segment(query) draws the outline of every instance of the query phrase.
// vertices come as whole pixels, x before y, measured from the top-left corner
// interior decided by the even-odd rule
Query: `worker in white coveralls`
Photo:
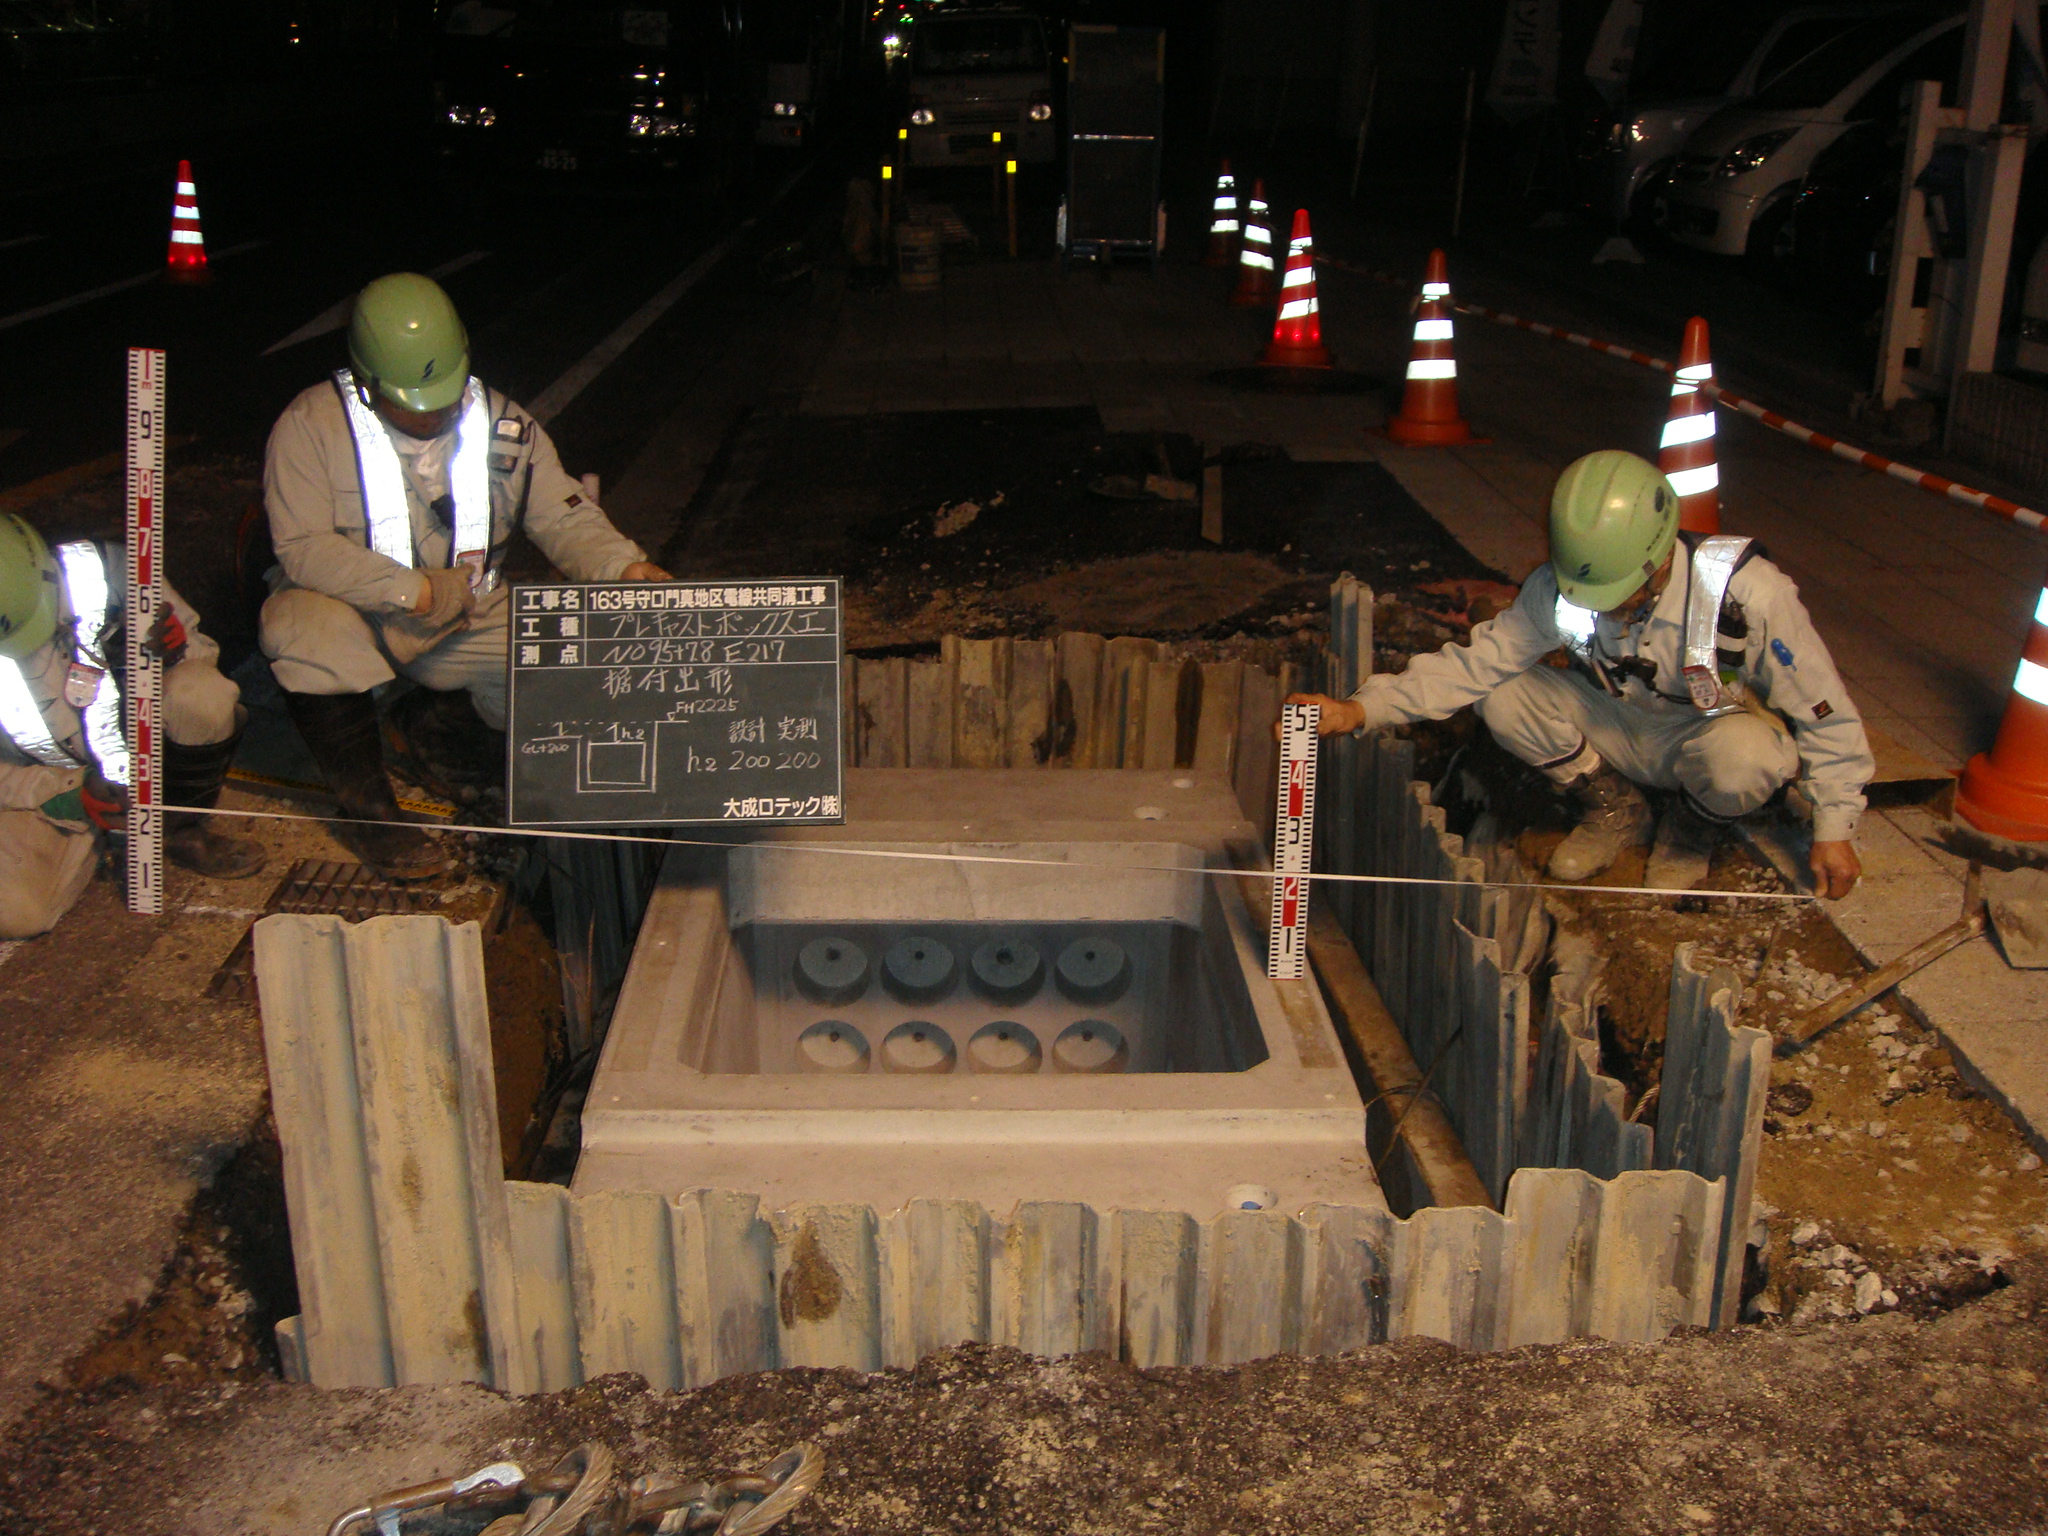
[[[295,721],[340,803],[345,830],[362,858],[390,878],[425,879],[446,867],[437,843],[402,820],[383,762],[384,739],[371,690],[402,676],[419,686],[391,712],[391,742],[430,788],[459,791],[503,782],[509,599],[498,577],[513,531],[522,526],[553,564],[577,581],[667,580],[566,473],[547,434],[530,414],[471,376],[467,334],[448,296],[428,277],[403,272],[374,280],[356,297],[349,330],[350,365],[298,395],[269,436],[265,470],[266,507],[278,564],[261,617],[260,641]]]
[[[1688,890],[1704,878],[1720,829],[1761,805],[1796,775],[1813,812],[1812,869],[1820,895],[1847,896],[1861,873],[1853,841],[1874,764],[1861,719],[1789,578],[1747,538],[1679,532],[1677,494],[1657,468],[1632,454],[1607,450],[1569,465],[1553,488],[1549,562],[1532,573],[1511,608],[1472,629],[1469,642],[1414,657],[1404,672],[1370,677],[1350,700],[1296,694],[1289,702],[1318,703],[1323,734],[1442,718],[1474,704],[1497,741],[1577,801],[1581,819],[1548,860],[1551,876],[1580,882],[1603,872],[1626,850],[1652,845],[1645,882],[1660,889]],[[1672,809],[1656,824],[1639,784],[1676,793]],[[1545,665],[1556,652],[1568,665]]]
[[[131,776],[123,713],[125,551],[122,546],[81,539],[49,548],[36,528],[12,514],[0,516],[0,939],[19,940],[49,931],[82,894],[98,863],[99,832],[123,826]],[[166,587],[166,607],[146,642],[164,662],[162,803],[208,809],[218,800],[245,718],[237,686],[217,670],[218,647],[199,631],[196,613]],[[166,853],[174,862],[215,879],[237,879],[258,873],[265,859],[257,844],[216,831],[206,816],[166,816]]]

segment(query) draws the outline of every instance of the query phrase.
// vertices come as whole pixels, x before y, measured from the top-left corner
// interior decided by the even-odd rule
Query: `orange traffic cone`
[[[1249,199],[1243,226],[1238,282],[1228,301],[1233,305],[1252,306],[1271,302],[1275,289],[1275,282],[1270,213],[1265,197],[1262,179],[1256,179]]]
[[[1458,409],[1450,289],[1444,252],[1434,249],[1429,256],[1416,313],[1411,354],[1401,408],[1385,429],[1389,437],[1404,445],[1455,445],[1478,441]]]
[[[1658,464],[1679,496],[1680,529],[1703,534],[1718,534],[1718,480],[1714,403],[1703,389],[1712,379],[1707,323],[1697,315],[1687,322],[1667,420],[1662,431]]]
[[[1229,160],[1225,158],[1221,163],[1213,202],[1210,241],[1204,264],[1211,266],[1227,266],[1235,255],[1234,246],[1240,230],[1237,194]]]
[[[1264,365],[1304,368],[1331,368],[1332,356],[1322,344],[1309,217],[1305,209],[1298,209],[1294,217],[1287,266],[1282,283],[1279,308],[1272,337],[1262,360]]]
[[[1974,755],[1966,765],[1955,795],[1955,810],[1965,821],[1994,836],[2025,842],[2048,842],[2048,589],[2043,589],[1991,753]]]
[[[195,282],[205,280],[207,263],[196,198],[196,191],[189,161],[180,160],[179,164],[167,258],[168,276],[172,281]]]

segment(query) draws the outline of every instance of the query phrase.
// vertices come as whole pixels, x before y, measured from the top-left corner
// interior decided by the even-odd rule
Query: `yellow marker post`
[[[1018,228],[1016,190],[1017,161],[1009,158],[1005,163],[1005,176],[1008,230],[1008,253],[1013,260],[1018,256]]]
[[[881,189],[880,204],[880,225],[882,234],[886,237],[891,224],[891,202],[894,167],[885,157],[880,166]]]
[[[992,141],[997,157],[992,163],[992,212],[1000,214],[1002,207],[1002,153],[1001,148],[1003,136],[999,130],[992,133]]]

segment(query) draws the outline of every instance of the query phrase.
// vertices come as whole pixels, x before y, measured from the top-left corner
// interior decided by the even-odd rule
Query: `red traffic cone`
[[[1450,446],[1478,441],[1460,414],[1457,398],[1450,288],[1443,251],[1431,251],[1420,293],[1402,404],[1397,415],[1387,423],[1387,435],[1400,444]]]
[[[1275,280],[1270,213],[1265,198],[1262,179],[1257,179],[1250,196],[1244,221],[1237,285],[1229,297],[1231,305],[1252,306],[1271,302],[1275,289]]]
[[[1673,383],[1669,415],[1662,431],[1658,464],[1679,496],[1680,529],[1703,534],[1718,534],[1718,480],[1714,403],[1703,389],[1712,379],[1707,322],[1696,316],[1687,321],[1679,363]]]
[[[1991,753],[1974,755],[1965,766],[1955,797],[1955,810],[1964,820],[1992,835],[2021,842],[2048,842],[2048,589],[2043,589]]]
[[[205,280],[207,263],[196,198],[196,192],[189,161],[180,160],[179,164],[167,258],[168,276],[173,281],[193,282]]]
[[[1262,361],[1267,366],[1331,368],[1332,356],[1322,344],[1309,217],[1305,209],[1298,209],[1294,217],[1287,267],[1283,278],[1274,331]]]
[[[1229,160],[1225,158],[1221,163],[1213,201],[1210,241],[1204,265],[1226,267],[1234,257],[1236,240],[1240,229],[1237,194]]]

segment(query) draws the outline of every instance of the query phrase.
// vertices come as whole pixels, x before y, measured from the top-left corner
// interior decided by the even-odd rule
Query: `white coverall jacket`
[[[76,649],[77,618],[66,595],[61,600],[55,636],[17,664],[53,741],[73,761],[71,767],[39,762],[0,730],[0,939],[21,939],[47,932],[75,903],[90,880],[96,863],[97,838],[90,822],[53,816],[43,807],[81,786],[92,758],[80,712],[65,698],[65,684]],[[197,613],[166,585],[164,594],[186,629],[185,656],[164,674],[164,731],[172,742],[199,747],[227,740],[235,732],[239,687],[217,669],[218,646],[199,631]],[[86,621],[105,625],[118,618],[125,557],[122,545],[102,545],[113,601],[108,613]]]
[[[361,474],[347,414],[332,380],[305,389],[280,416],[267,443],[264,498],[279,566],[261,616],[260,643],[283,689],[325,695],[365,692],[401,674],[435,690],[468,689],[480,716],[493,727],[504,725],[509,604],[505,588],[494,584],[469,623],[419,651],[419,642],[432,637],[412,614],[425,570],[450,566],[452,534],[431,507],[450,492],[448,461],[456,428],[428,445],[391,433],[400,456],[414,537],[411,567],[372,549]],[[609,581],[647,555],[619,532],[562,467],[553,445],[536,419],[495,391],[484,391],[490,423],[515,423],[524,440],[494,444],[490,468],[491,535],[485,569],[497,572],[514,529],[522,524],[544,554],[574,581]]]
[[[1684,625],[1695,574],[1683,534],[1670,579],[1647,618],[1628,625],[1599,614],[1586,658],[1567,670],[1541,664],[1569,640],[1559,625],[1557,578],[1547,562],[1530,575],[1513,607],[1472,630],[1470,642],[1412,658],[1405,672],[1371,676],[1353,697],[1365,710],[1367,728],[1446,717],[1465,704],[1477,704],[1491,732],[1513,754],[1564,785],[1604,760],[1635,781],[1685,793],[1708,816],[1725,820],[1755,809],[1797,772],[1813,809],[1817,841],[1849,840],[1854,834],[1875,765],[1859,715],[1789,578],[1765,557],[1752,556],[1734,572],[1726,595],[1747,620],[1736,684],[1760,707],[1710,715],[1694,705],[1683,674]]]

